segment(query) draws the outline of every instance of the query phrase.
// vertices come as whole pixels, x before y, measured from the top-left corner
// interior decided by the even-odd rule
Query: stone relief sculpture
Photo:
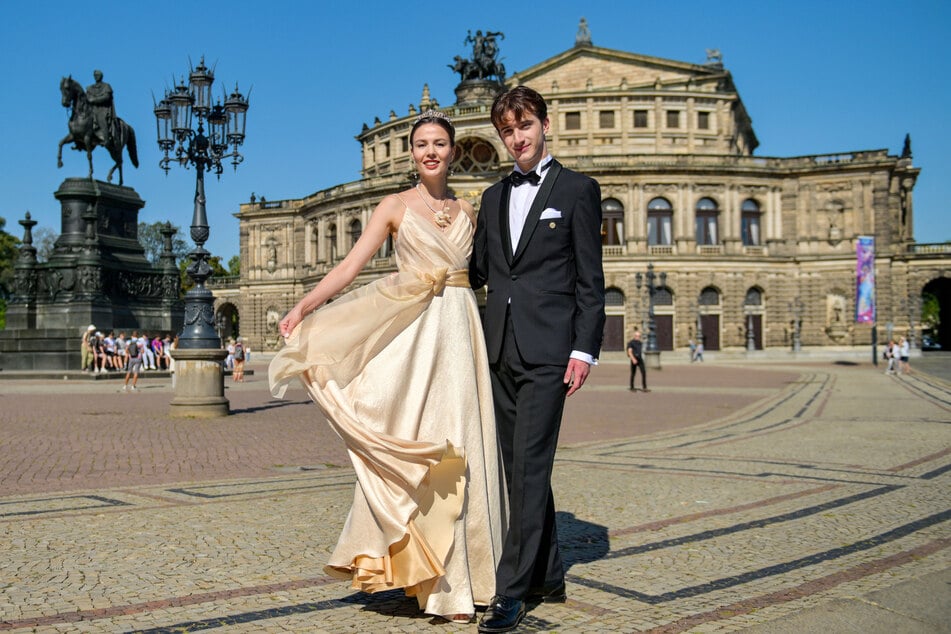
[[[847,301],[844,293],[836,292],[826,295],[826,323],[825,332],[832,340],[838,343],[842,342],[848,337],[852,330],[851,324],[847,314]]]
[[[266,309],[265,316],[265,328],[264,343],[266,348],[270,350],[274,350],[278,348],[281,337],[279,333],[279,323],[283,313],[276,306],[271,306]]]

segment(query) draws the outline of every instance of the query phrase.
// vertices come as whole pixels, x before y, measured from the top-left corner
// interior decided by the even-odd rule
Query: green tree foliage
[[[940,303],[937,296],[926,292],[922,294],[922,305],[921,320],[922,328],[928,330],[936,328],[940,325]]]
[[[18,254],[18,249],[21,243],[19,239],[5,231],[6,220],[0,216],[0,328],[5,328],[5,316],[8,299],[13,292],[14,270],[14,264]]]
[[[138,225],[138,238],[145,250],[145,256],[153,264],[159,263],[164,246],[164,238],[161,231],[165,228],[166,222],[145,223],[141,221]],[[170,226],[176,231],[172,238],[172,250],[175,255],[176,262],[187,261],[187,255],[190,250],[189,246],[182,237],[180,228],[174,224]]]
[[[33,241],[33,245],[37,250],[37,260],[40,262],[48,262],[54,251],[55,243],[59,236],[55,230],[49,227],[39,227],[32,232]]]
[[[228,268],[230,276],[240,276],[240,257],[237,255],[233,255],[228,261]]]

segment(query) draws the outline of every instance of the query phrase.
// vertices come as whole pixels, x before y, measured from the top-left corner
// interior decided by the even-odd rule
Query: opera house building
[[[506,86],[528,85],[547,97],[551,122],[549,150],[566,166],[594,177],[601,184],[603,260],[606,289],[605,351],[621,351],[635,329],[652,331],[659,350],[686,350],[691,341],[703,340],[706,351],[866,351],[872,342],[872,324],[856,322],[857,271],[856,252],[861,237],[874,237],[875,308],[879,343],[890,335],[921,336],[921,296],[924,291],[940,298],[946,322],[951,322],[951,245],[917,244],[913,238],[914,187],[921,168],[915,167],[909,138],[900,154],[878,149],[793,157],[756,156],[758,142],[746,107],[717,51],[710,51],[704,65],[597,47],[581,36],[565,52],[504,77]],[[254,200],[239,207],[241,281],[215,288],[216,310],[231,321],[254,350],[268,351],[281,346],[277,325],[281,317],[349,251],[381,198],[411,185],[410,129],[419,113],[433,107],[448,113],[456,127],[457,149],[450,184],[456,195],[478,207],[482,191],[510,171],[513,165],[488,118],[496,81],[462,79],[451,103],[431,94],[422,77],[420,101],[353,130],[360,145],[361,178],[291,200]],[[383,246],[355,283],[359,285],[396,269],[390,243]],[[869,139],[872,148],[903,139]],[[393,104],[376,104],[385,113]]]

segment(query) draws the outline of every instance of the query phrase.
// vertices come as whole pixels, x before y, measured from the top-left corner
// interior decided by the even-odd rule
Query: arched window
[[[713,287],[705,287],[701,292],[699,298],[699,304],[702,306],[718,306],[720,303],[720,295],[717,289]]]
[[[327,232],[327,241],[328,245],[327,252],[329,261],[333,261],[337,259],[337,229],[336,224],[329,224]]]
[[[672,306],[674,302],[673,294],[669,287],[664,286],[655,290],[653,302],[655,306]]]
[[[761,212],[759,204],[754,199],[746,199],[741,206],[741,232],[743,245],[748,246],[757,246],[761,244],[760,220],[761,216]]]
[[[458,140],[455,145],[454,154],[452,162],[452,171],[457,174],[464,173],[478,174],[494,171],[499,167],[499,159],[498,154],[492,144],[483,139],[470,137]]]
[[[754,287],[747,290],[746,297],[745,296],[744,306],[751,307],[757,306],[762,306],[762,291],[759,289]]]
[[[362,224],[359,219],[355,219],[351,221],[349,226],[350,242],[350,247],[353,248],[353,247],[359,239],[362,234]]]
[[[717,204],[713,199],[705,197],[699,200],[696,207],[696,241],[698,245],[713,245],[718,244],[718,235],[717,226],[719,211]]]
[[[671,203],[665,198],[659,197],[651,200],[648,204],[647,210],[648,214],[648,245],[672,245],[672,221],[673,209]]]
[[[319,238],[318,225],[316,221],[310,221],[310,242],[309,247],[311,250],[311,264],[316,264],[319,260],[318,249],[319,251]]]
[[[602,203],[602,227],[601,231],[602,241],[602,245],[610,246],[613,245],[621,245],[623,238],[623,225],[624,209],[621,202],[613,198],[607,198]]]
[[[610,287],[605,290],[605,306],[624,306],[624,292],[615,287]]]

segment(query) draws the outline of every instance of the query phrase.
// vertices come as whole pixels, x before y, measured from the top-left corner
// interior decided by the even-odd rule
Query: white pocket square
[[[543,211],[540,217],[540,220],[555,219],[559,219],[562,217],[562,213],[558,210],[553,208],[548,208]]]

